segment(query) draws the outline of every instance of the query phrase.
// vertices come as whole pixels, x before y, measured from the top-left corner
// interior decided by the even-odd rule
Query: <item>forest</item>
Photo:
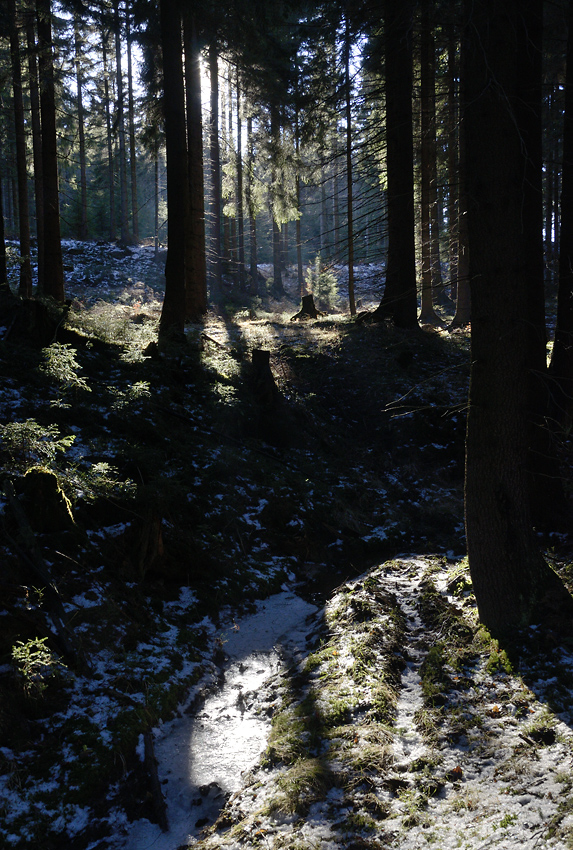
[[[573,848],[573,2],[555,0],[220,0],[1,0],[0,16],[0,846],[17,850],[339,849]]]

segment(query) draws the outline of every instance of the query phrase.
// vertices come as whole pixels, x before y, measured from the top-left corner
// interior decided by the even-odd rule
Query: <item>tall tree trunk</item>
[[[346,157],[347,191],[347,211],[348,245],[347,257],[348,265],[348,285],[349,307],[351,316],[356,316],[354,270],[354,222],[353,189],[352,146],[352,99],[350,69],[350,61],[351,39],[349,15],[349,4],[348,2],[345,17],[345,41],[344,45],[345,69]]]
[[[219,132],[219,87],[217,46],[214,39],[209,46],[210,101],[210,158],[212,217],[212,287],[215,292],[220,292],[222,279],[222,265],[221,202],[221,178]]]
[[[296,243],[297,265],[297,281],[299,294],[302,300],[304,293],[304,284],[302,254],[301,215],[301,190],[299,169],[297,166],[295,177],[296,208],[297,212],[296,223]],[[300,154],[300,132],[299,111],[297,106],[295,120],[295,153],[298,166]]]
[[[412,9],[411,0],[395,3],[390,0],[384,0],[384,22],[386,46],[386,120],[388,189],[388,249],[385,290],[381,303],[372,315],[375,320],[390,316],[397,326],[411,329],[418,328],[415,256],[413,170],[412,89],[412,56],[411,43]]]
[[[44,221],[42,212],[43,208],[42,148],[41,131],[40,102],[37,61],[37,50],[35,36],[35,9],[29,5],[26,11],[26,30],[28,57],[28,71],[31,117],[33,153],[37,248],[38,280],[38,291],[42,293],[44,286]]]
[[[55,95],[51,22],[51,0],[36,0],[39,53],[39,66],[42,141],[43,208],[45,241],[44,254],[44,293],[59,303],[64,303],[65,299],[60,223]]]
[[[120,207],[119,211],[120,223],[120,239],[123,246],[130,242],[128,219],[127,173],[124,103],[124,90],[121,54],[121,23],[119,7],[119,0],[114,0],[114,26],[117,94],[117,126],[119,153]]]
[[[28,184],[25,127],[19,37],[19,22],[17,21],[15,0],[8,0],[10,35],[10,48],[12,75],[14,118],[16,146],[16,154],[18,189],[20,260],[19,289],[20,295],[25,298],[30,298],[32,294],[32,274],[30,253],[31,249],[28,192]]]
[[[233,277],[237,276],[238,268],[237,218],[236,220],[237,200],[236,165],[237,161],[233,135],[234,131],[233,108],[232,73],[229,65],[227,78],[228,84],[228,118],[227,149],[228,161],[231,166],[231,171],[235,173],[232,178],[233,188],[231,198],[234,204],[235,213],[225,217],[228,228],[228,256],[230,263],[230,267]]]
[[[434,303],[448,304],[449,300],[445,294],[442,274],[440,252],[440,237],[442,226],[442,208],[438,183],[438,156],[436,110],[436,61],[433,14],[429,14],[428,74],[428,90],[429,104],[428,117],[429,121],[428,134],[428,145],[430,180],[429,189],[431,256],[432,278],[432,284]],[[433,5],[430,11],[434,10]]]
[[[138,192],[137,185],[137,157],[135,133],[135,115],[133,85],[132,54],[131,21],[131,13],[129,0],[126,0],[125,12],[126,16],[127,67],[128,83],[128,116],[129,126],[130,160],[131,204],[133,243],[139,244]]]
[[[159,137],[157,136],[155,140],[154,149],[154,254],[156,258],[159,251],[159,207],[160,197],[159,174]]]
[[[167,169],[168,239],[168,250],[165,270],[166,284],[159,333],[160,344],[168,342],[170,338],[184,332],[186,305],[186,257],[185,246],[189,215],[188,162],[181,32],[181,12],[178,0],[160,0],[161,43],[163,58],[164,86],[163,99],[164,107]]]
[[[329,249],[327,231],[327,204],[326,181],[325,156],[324,150],[320,150],[320,157],[321,162],[320,171],[320,196],[321,200],[319,217],[320,239],[320,253],[322,258],[325,259],[329,256]]]
[[[453,301],[457,304],[457,287],[459,236],[459,160],[458,114],[456,96],[456,80],[458,75],[456,58],[457,46],[453,14],[448,24],[447,81],[447,110],[448,132],[447,164],[448,186],[448,201],[447,208],[449,231],[449,272],[450,294]]]
[[[569,430],[573,421],[573,3],[570,3],[566,66],[565,93],[561,206],[561,227],[560,236],[557,323],[550,367],[552,403],[550,409],[550,416],[555,422]]]
[[[115,191],[115,170],[113,144],[111,106],[109,87],[109,74],[107,56],[107,44],[108,34],[105,28],[105,22],[102,22],[102,52],[104,79],[104,94],[106,121],[106,129],[108,164],[108,182],[109,204],[109,234],[111,242],[116,239]]]
[[[202,113],[201,98],[201,77],[200,54],[196,32],[194,15],[186,5],[184,11],[186,97],[188,144],[188,160],[190,191],[190,220],[189,224],[191,253],[191,264],[187,274],[186,297],[186,318],[191,321],[199,321],[207,311],[207,294],[205,228]]]
[[[466,153],[466,148],[464,126],[464,90],[462,85],[459,94],[460,131],[458,135],[458,154],[457,215],[456,227],[457,233],[457,253],[456,310],[450,328],[464,327],[468,325],[471,319],[471,299],[469,257],[468,208]],[[464,62],[465,41],[462,39],[462,67]]]
[[[238,230],[238,260],[239,284],[241,291],[245,290],[246,283],[245,266],[244,214],[243,189],[243,167],[242,144],[241,85],[238,68],[237,71],[236,85],[237,97],[237,208]]]
[[[255,205],[253,186],[254,172],[254,144],[253,139],[252,118],[250,115],[247,120],[247,177],[246,195],[249,223],[250,259],[250,280],[249,293],[255,296],[258,292],[257,240]]]
[[[272,161],[271,166],[272,172],[270,205],[272,221],[273,270],[273,280],[272,289],[273,295],[280,298],[285,294],[283,286],[281,256],[281,231],[277,219],[276,208],[278,204],[276,193],[279,178],[278,161],[278,155],[280,144],[280,120],[277,106],[271,105],[271,138],[272,152],[271,157]]]
[[[0,174],[0,294],[9,292],[5,238],[4,209],[3,201],[2,178]],[[0,162],[3,158],[2,153],[2,139],[0,133]]]
[[[439,321],[434,311],[433,302],[433,282],[432,265],[433,267],[431,226],[432,139],[432,133],[435,129],[432,125],[432,111],[433,87],[431,53],[433,46],[429,9],[430,0],[422,0],[421,13],[421,55],[420,59],[421,89],[421,149],[420,153],[421,187],[421,264],[422,268],[421,297],[421,311],[419,319],[421,324],[437,325]]]
[[[87,191],[86,161],[85,129],[83,99],[83,83],[82,60],[83,47],[80,34],[79,20],[76,15],[74,22],[75,59],[76,67],[77,105],[78,120],[80,179],[80,216],[78,236],[80,240],[87,240],[88,236]]]
[[[558,628],[560,617],[570,620],[573,615],[573,601],[539,552],[533,529],[528,487],[531,393],[532,331],[530,327],[536,295],[530,291],[541,284],[536,258],[537,244],[529,245],[531,191],[525,187],[530,165],[537,160],[536,144],[521,127],[524,91],[522,80],[531,76],[537,35],[533,30],[538,0],[472,0],[464,72],[468,195],[472,200],[469,210],[470,272],[472,307],[471,371],[466,452],[466,533],[470,568],[481,621],[497,636],[528,624],[549,621]]]

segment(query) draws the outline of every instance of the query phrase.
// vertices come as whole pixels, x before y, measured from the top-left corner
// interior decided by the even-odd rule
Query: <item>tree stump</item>
[[[253,392],[256,400],[260,405],[268,410],[273,410],[279,405],[281,396],[270,367],[270,352],[264,350],[254,349],[252,353],[252,382]]]
[[[291,321],[306,318],[318,319],[318,317],[326,315],[327,314],[317,309],[314,303],[314,299],[313,294],[302,296],[302,306],[299,312],[291,318]]]

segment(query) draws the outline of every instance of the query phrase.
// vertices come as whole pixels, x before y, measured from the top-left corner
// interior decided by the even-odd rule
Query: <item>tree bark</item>
[[[102,19],[102,51],[104,82],[104,92],[106,123],[107,152],[108,156],[108,181],[109,203],[109,236],[111,241],[116,240],[115,190],[115,170],[113,146],[111,106],[109,88],[109,74],[107,58],[107,45],[108,33],[105,26],[105,22]]]
[[[202,115],[201,100],[201,77],[200,58],[194,16],[186,5],[184,12],[186,97],[188,148],[188,161],[190,192],[190,219],[189,223],[190,267],[187,272],[186,297],[186,316],[189,321],[200,321],[207,311],[207,289],[206,266],[204,188]]]
[[[128,219],[127,174],[124,103],[124,90],[121,54],[121,23],[119,7],[119,0],[114,0],[114,26],[117,94],[117,126],[119,154],[120,207],[119,211],[120,223],[120,239],[123,246],[130,242]]]
[[[37,281],[38,291],[43,293],[44,285],[44,220],[42,212],[43,208],[42,148],[40,106],[37,60],[37,52],[34,23],[35,17],[33,5],[29,4],[26,10],[26,31],[28,55],[28,71],[32,133],[34,176],[35,208],[36,216],[37,255],[38,275]]]
[[[421,17],[421,53],[420,60],[421,88],[421,149],[420,153],[421,165],[421,250],[422,276],[421,309],[419,320],[421,324],[437,325],[439,321],[433,307],[433,243],[431,231],[431,186],[433,174],[432,163],[432,153],[435,157],[435,114],[432,122],[432,111],[435,111],[431,54],[433,47],[430,18],[430,0],[422,0]],[[431,142],[434,133],[434,144]]]
[[[348,284],[349,306],[351,317],[356,315],[354,275],[354,224],[353,191],[352,146],[352,106],[351,95],[350,58],[351,40],[349,14],[349,4],[347,4],[345,19],[345,41],[344,48],[345,62],[346,150],[347,202],[348,247],[347,251],[348,271]]]
[[[472,352],[466,452],[466,529],[469,563],[481,621],[497,636],[527,624],[544,621],[570,628],[573,611],[573,601],[539,552],[532,525],[527,472],[530,431],[532,334],[529,328],[535,296],[529,291],[534,284],[528,267],[531,259],[528,225],[524,227],[525,204],[531,204],[531,196],[525,188],[529,157],[535,157],[535,142],[528,151],[520,123],[523,93],[521,79],[534,58],[528,50],[536,35],[525,26],[524,5],[516,0],[477,0],[471,3],[464,74],[468,196],[473,200],[468,211],[472,310]]]
[[[254,295],[258,294],[257,242],[256,223],[256,215],[254,191],[254,160],[253,141],[252,118],[250,115],[247,120],[247,164],[248,162],[247,172],[248,176],[246,190],[246,198],[248,211],[249,223],[250,259],[250,279],[249,294]]]
[[[245,247],[244,197],[243,153],[242,155],[242,131],[243,125],[241,95],[241,83],[238,68],[236,81],[237,93],[237,207],[238,229],[238,253],[239,275],[239,284],[241,291],[246,291]]]
[[[61,245],[56,127],[56,118],[51,19],[51,0],[36,0],[39,52],[39,67],[42,140],[43,209],[45,241],[44,256],[44,293],[59,303],[64,303],[65,299],[63,267]]]
[[[130,18],[131,14],[129,0],[126,0],[125,12],[126,16],[127,67],[128,83],[128,113],[129,129],[130,163],[131,201],[132,225],[133,243],[139,244],[138,188],[137,187],[137,157],[135,133],[135,128],[132,59],[132,49],[131,26]]]
[[[160,344],[184,332],[186,306],[186,259],[185,244],[188,224],[189,206],[187,148],[181,30],[181,12],[178,0],[160,0],[161,41],[163,58],[164,87],[163,98],[165,123],[168,219],[168,249],[165,269],[166,285],[159,332]]]
[[[275,209],[277,202],[274,196],[274,192],[276,188],[278,179],[278,154],[280,143],[280,122],[278,109],[275,105],[271,105],[271,139],[272,151],[271,156],[272,162],[271,167],[272,171],[270,207],[272,220],[273,273],[272,291],[273,295],[280,298],[285,294],[283,285],[281,259],[281,233]]]
[[[567,45],[563,149],[561,208],[561,225],[559,251],[559,272],[557,321],[550,367],[551,383],[551,394],[550,417],[556,423],[569,429],[573,420],[573,3],[571,3],[569,13],[569,27]]]
[[[396,3],[391,0],[384,0],[384,22],[386,45],[386,124],[388,191],[388,248],[385,291],[381,303],[372,316],[374,320],[390,317],[397,326],[411,329],[418,328],[415,257],[413,171],[412,86],[412,58],[411,43],[412,9],[411,0]]]
[[[5,232],[3,199],[2,180],[0,176],[0,294],[7,294],[9,290],[7,271],[7,263],[5,241]],[[1,137],[0,140],[0,159],[2,156],[2,150]]]
[[[15,0],[8,0],[10,35],[10,48],[12,75],[13,99],[15,129],[18,190],[19,231],[20,253],[19,294],[25,298],[30,298],[32,294],[32,276],[30,252],[31,248],[28,193],[28,185],[25,126],[19,39]]]
[[[221,178],[219,132],[219,93],[218,70],[218,56],[216,43],[213,39],[209,47],[210,99],[210,162],[211,184],[212,222],[212,287],[217,293],[221,290],[222,269],[221,265],[222,253],[221,224]]]
[[[77,15],[74,19],[74,36],[76,71],[77,101],[79,148],[80,172],[80,217],[78,235],[80,240],[87,240],[88,236],[87,191],[86,162],[85,129],[83,99],[82,46]]]

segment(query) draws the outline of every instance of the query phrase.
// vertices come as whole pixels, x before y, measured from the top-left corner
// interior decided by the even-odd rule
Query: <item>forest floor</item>
[[[150,747],[168,735],[170,721],[197,710],[219,680],[226,659],[220,631],[256,610],[266,598],[288,587],[319,609],[308,629],[308,644],[250,699],[261,717],[271,717],[268,745],[206,834],[189,840],[199,848],[334,848],[573,847],[573,657],[571,649],[532,629],[503,649],[479,626],[463,549],[463,456],[469,358],[469,333],[438,327],[414,334],[350,319],[345,311],[344,269],[334,268],[323,319],[291,322],[300,304],[291,278],[282,301],[236,295],[231,288],[202,324],[187,328],[187,346],[159,355],[154,347],[162,295],[161,268],[151,252],[67,242],[65,259],[70,309],[66,316],[39,317],[7,305],[0,334],[0,460],[4,485],[0,618],[0,847],[96,850],[124,847],[132,820],[162,821]],[[250,358],[253,349],[267,349],[280,398],[268,403],[261,397]],[[378,305],[384,270],[361,266],[357,271],[357,298],[363,311]],[[570,587],[573,581],[570,540],[549,534],[539,542]],[[168,832],[152,845],[170,847]]]

